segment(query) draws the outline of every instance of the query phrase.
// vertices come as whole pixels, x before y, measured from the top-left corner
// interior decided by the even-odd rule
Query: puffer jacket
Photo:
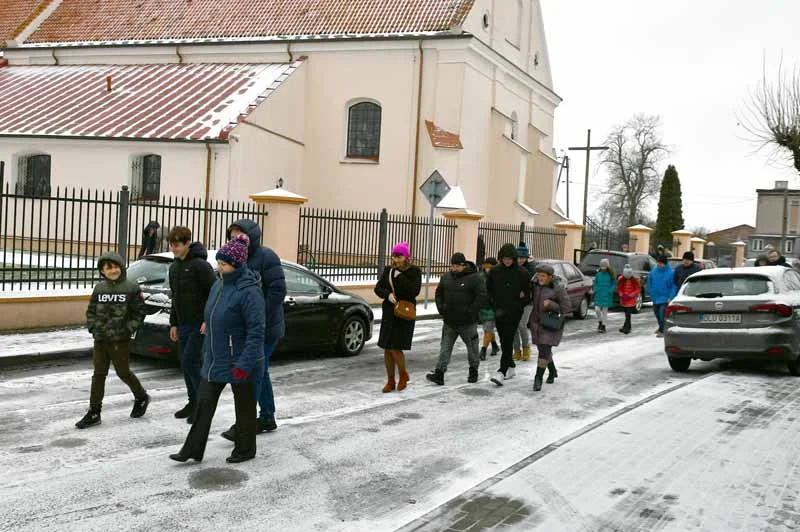
[[[203,365],[201,371],[202,377],[212,382],[227,383],[234,382],[232,371],[234,366],[246,372],[249,380],[259,373],[253,371],[264,360],[264,300],[259,277],[248,268],[242,267],[231,273],[225,274],[214,284],[204,310],[204,318],[206,325],[206,332],[203,346]]]
[[[448,272],[443,275],[436,290],[435,296],[437,309],[446,324],[456,327],[479,323],[479,310],[485,306],[486,290],[484,281],[473,263],[467,262],[464,271],[460,273]]]
[[[564,316],[572,312],[571,303],[564,283],[554,281],[543,287],[537,283],[533,284],[532,305],[532,310],[528,325],[531,331],[532,337],[532,342],[536,345],[541,345],[558,346],[562,338],[563,329],[556,331],[547,329],[541,326],[540,322],[542,314],[547,312],[544,308],[544,301],[549,300],[553,302],[553,306],[548,310],[559,313]]]
[[[190,245],[185,258],[175,260],[171,265],[169,271],[169,281],[172,302],[170,313],[170,325],[199,324],[203,322],[203,311],[211,289],[217,278],[214,270],[207,260],[208,254],[202,243],[196,241]]]
[[[682,286],[685,281],[689,276],[702,270],[702,268],[697,262],[693,262],[691,266],[687,267],[680,263],[673,271],[673,280],[676,287]]]
[[[495,311],[496,319],[502,320],[504,316],[522,313],[523,307],[530,302],[530,294],[531,280],[527,270],[514,263],[511,267],[506,267],[502,262],[492,268],[487,279],[487,292]]]
[[[595,307],[602,308],[609,308],[613,307],[614,294],[616,290],[617,284],[616,280],[608,271],[598,271],[595,276],[593,284],[594,302]]]
[[[619,275],[617,281],[617,294],[619,295],[620,305],[624,308],[635,308],[638,297],[641,292],[641,284],[639,278],[635,276],[633,276],[627,280],[623,275]]]
[[[281,339],[285,334],[284,300],[287,292],[285,278],[280,258],[271,248],[261,246],[262,233],[260,228],[253,220],[245,219],[240,219],[231,224],[227,231],[227,237],[230,241],[232,228],[237,227],[247,234],[250,240],[247,268],[260,275],[265,307],[265,343],[274,343]]]
[[[667,303],[674,298],[676,292],[676,288],[674,280],[674,273],[668,264],[663,267],[658,266],[650,271],[647,281],[647,292],[654,304],[662,304]]]
[[[88,330],[97,342],[117,342],[130,340],[132,335],[141,325],[146,314],[145,307],[139,284],[127,279],[127,272],[124,261],[118,253],[109,252],[102,255],[97,262],[98,269],[102,271],[101,267],[104,262],[113,262],[120,266],[122,272],[120,277],[113,281],[104,277],[94,288],[86,314]]]

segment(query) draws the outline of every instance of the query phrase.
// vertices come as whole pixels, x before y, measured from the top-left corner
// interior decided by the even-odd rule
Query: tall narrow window
[[[28,197],[46,197],[50,196],[51,190],[51,156],[46,154],[39,154],[19,157],[17,179],[15,187],[16,193]]]
[[[160,196],[161,164],[161,156],[153,154],[134,157],[132,164],[131,195],[131,200],[144,201],[158,201]]]
[[[360,102],[349,107],[348,116],[348,125],[346,157],[351,158],[357,158],[378,160],[380,151],[381,113],[381,106],[371,102]]]

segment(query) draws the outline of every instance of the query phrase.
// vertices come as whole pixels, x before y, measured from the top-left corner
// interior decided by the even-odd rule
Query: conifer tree
[[[672,232],[684,228],[684,223],[682,212],[682,196],[680,182],[677,170],[673,165],[669,165],[664,175],[662,182],[658,207],[658,213],[655,232],[653,236],[653,246],[661,244],[668,248],[672,248]]]

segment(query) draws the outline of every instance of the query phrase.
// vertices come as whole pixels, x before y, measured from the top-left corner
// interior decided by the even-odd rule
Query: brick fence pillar
[[[742,241],[732,242],[731,246],[736,247],[734,262],[732,267],[740,267],[744,265],[745,259],[745,251],[747,243]]]
[[[626,228],[629,235],[630,242],[634,244],[630,252],[649,253],[651,234],[654,230],[651,228],[641,224]]]
[[[672,232],[673,241],[672,254],[676,257],[680,257],[687,251],[691,251],[691,240],[693,236],[693,233],[687,230],[680,230]]]
[[[575,258],[575,250],[580,250],[582,242],[582,233],[585,226],[569,221],[565,221],[554,224],[554,228],[566,233],[566,237],[564,243],[563,256],[563,260],[571,262],[574,262]]]
[[[695,237],[690,240],[691,248],[694,253],[696,259],[704,259],[704,249],[705,251],[706,240],[699,237]]]
[[[482,214],[466,209],[458,209],[443,213],[443,217],[455,221],[457,225],[455,232],[454,243],[454,251],[459,251],[465,254],[467,260],[476,261],[477,251],[478,223],[484,217]],[[480,269],[482,265],[478,264],[476,266]]]
[[[271,248],[283,259],[296,262],[298,258],[298,246],[300,211],[301,207],[308,199],[284,189],[277,188],[254,194],[249,197],[256,203],[267,207],[268,215],[262,235],[262,244]]]

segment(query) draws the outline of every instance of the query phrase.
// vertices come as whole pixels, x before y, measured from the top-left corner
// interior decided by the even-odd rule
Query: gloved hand
[[[248,376],[248,372],[245,371],[237,367],[234,367],[232,371],[233,376],[234,380],[241,381],[246,380]]]

